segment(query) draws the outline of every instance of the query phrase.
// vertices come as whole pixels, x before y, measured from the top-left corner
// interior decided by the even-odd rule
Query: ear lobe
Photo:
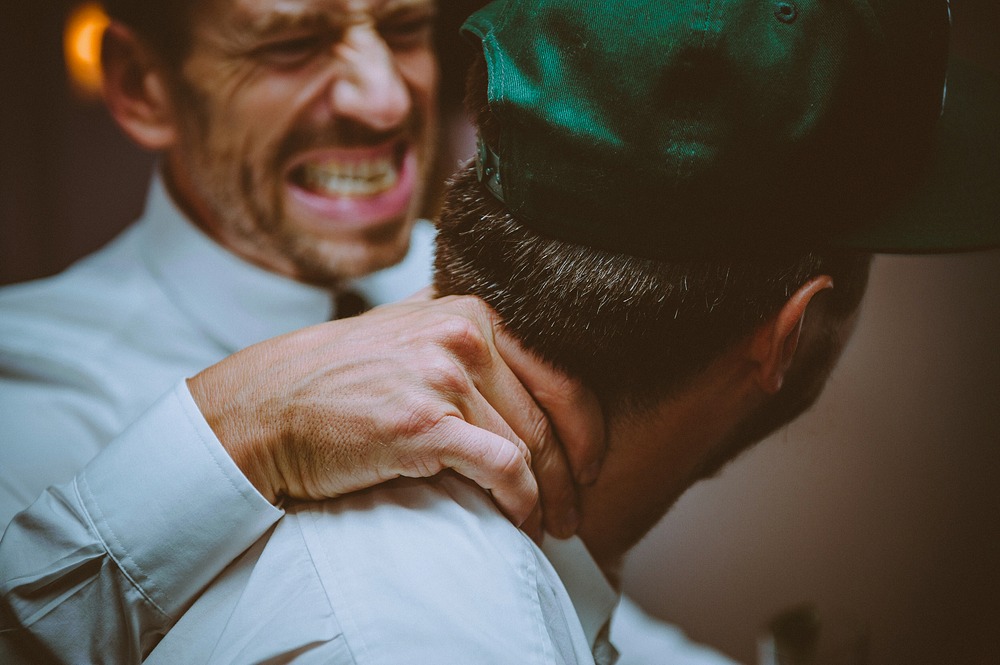
[[[126,134],[140,146],[150,150],[162,150],[172,145],[176,139],[177,133],[174,113],[164,66],[148,45],[129,28],[113,21],[104,32],[101,55],[104,80],[104,94],[105,102],[111,114]]]
[[[814,295],[833,287],[832,277],[821,275],[812,278],[800,287],[786,302],[778,313],[755,333],[751,347],[751,352],[759,369],[758,381],[762,390],[769,394],[775,394],[781,389],[785,377],[793,361],[798,345],[806,310]]]

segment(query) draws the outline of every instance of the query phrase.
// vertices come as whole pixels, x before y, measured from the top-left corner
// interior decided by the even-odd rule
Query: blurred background
[[[632,554],[625,571],[625,589],[650,612],[681,627],[690,635],[749,665],[757,660],[757,640],[769,620],[786,609],[806,604],[815,608],[825,629],[847,630],[867,641],[871,665],[994,665],[1000,662],[1000,640],[993,631],[1000,622],[1000,287],[1000,251],[949,256],[877,258],[857,332],[824,396],[811,412],[688,493]],[[67,72],[95,57],[88,46],[101,23],[79,1],[47,0],[40,3],[6,3],[0,45],[3,99],[0,103],[0,285],[50,275],[102,245],[140,213],[154,158],[134,147],[116,128],[82,75]],[[469,151],[469,136],[458,109],[467,50],[455,33],[462,17],[481,3],[471,0],[441,0],[442,105],[446,122],[440,172],[449,173]],[[953,0],[955,53],[1000,73],[1000,1]]]

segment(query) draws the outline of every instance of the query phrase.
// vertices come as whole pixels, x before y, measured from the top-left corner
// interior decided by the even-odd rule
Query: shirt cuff
[[[176,618],[211,580],[278,521],[283,512],[269,503],[240,472],[200,413],[184,381],[168,392],[84,469],[75,479],[83,507],[111,556],[135,585],[166,614]]]

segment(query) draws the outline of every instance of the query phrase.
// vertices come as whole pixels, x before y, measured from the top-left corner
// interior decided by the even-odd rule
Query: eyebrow
[[[242,36],[241,41],[263,40],[293,30],[302,30],[320,28],[328,28],[335,24],[328,12],[322,12],[314,10],[305,11],[274,11],[261,16],[254,16],[246,14],[240,15],[234,20],[232,34]]]
[[[349,11],[335,11],[328,9],[306,8],[299,11],[291,10],[275,10],[264,15],[256,16],[248,12],[242,13],[234,19],[232,34],[242,36],[241,41],[256,40],[264,40],[294,30],[326,29],[350,23],[354,13]],[[373,12],[376,21],[391,15],[417,10],[426,10],[436,13],[437,3],[432,0],[388,0]]]

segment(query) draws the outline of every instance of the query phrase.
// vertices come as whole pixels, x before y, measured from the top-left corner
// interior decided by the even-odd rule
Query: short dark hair
[[[179,66],[189,52],[191,44],[190,28],[192,15],[198,0],[103,0],[105,11],[111,19],[129,27],[149,43],[166,62],[173,66]]]
[[[515,219],[478,181],[473,167],[468,167],[451,179],[440,216],[436,265],[436,290],[443,294],[474,294],[496,310],[508,330],[544,359],[582,379],[607,404],[651,402],[679,390],[720,355],[779,311],[790,296],[813,276],[829,274],[836,287],[816,297],[817,310],[822,308],[832,327],[856,310],[866,285],[870,256],[848,252],[782,252],[696,258],[689,261],[658,261],[594,249],[542,236]]]

